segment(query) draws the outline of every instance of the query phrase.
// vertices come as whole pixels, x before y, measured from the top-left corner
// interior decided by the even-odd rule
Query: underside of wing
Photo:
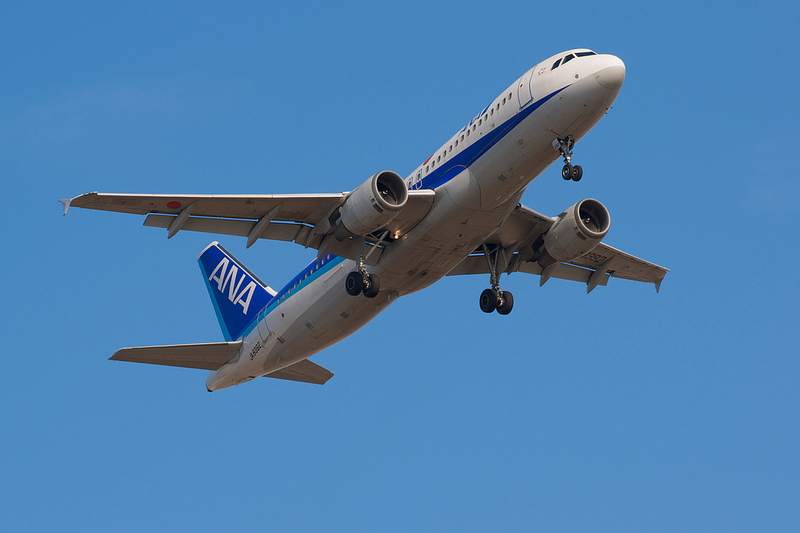
[[[277,220],[311,224],[318,220],[343,199],[345,193],[326,194],[278,195],[171,195],[149,194],[113,194],[92,192],[84,194],[68,200],[62,200],[66,208],[73,207],[146,215],[154,212],[176,216],[191,206],[190,215],[201,217],[218,217],[248,219],[259,219],[276,207],[280,206],[272,217]]]
[[[339,211],[349,193],[285,195],[165,195],[88,193],[71,199],[61,200],[66,210],[72,207],[146,215],[144,226],[166,228],[169,239],[182,230],[247,237],[248,248],[259,239],[279,240],[298,243],[303,246],[353,259],[362,253],[364,241],[382,251],[383,247],[418,224],[427,214],[433,203],[435,193],[430,190],[408,191],[408,199],[402,210],[388,223],[363,238],[327,239],[339,217]],[[379,259],[380,253],[370,255],[373,264]]]
[[[242,345],[241,341],[230,342],[195,344],[173,345],[123,348],[117,351],[109,360],[152,364],[209,370],[217,370],[236,355]]]
[[[551,218],[519,205],[509,217],[482,246],[453,269],[448,275],[481,274],[523,272],[539,275],[541,285],[551,278],[558,278],[586,283],[588,293],[599,285],[606,285],[609,278],[614,277],[644,282],[653,283],[657,292],[668,269],[646,261],[602,243],[597,244],[591,250],[565,261],[544,262],[539,260],[544,235],[556,224],[558,218]],[[558,216],[563,217],[566,212]]]

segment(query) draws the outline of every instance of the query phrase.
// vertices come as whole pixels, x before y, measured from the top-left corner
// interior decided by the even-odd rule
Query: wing
[[[537,262],[530,260],[533,256],[533,246],[554,223],[553,219],[519,204],[509,217],[486,242],[483,247],[463,260],[449,275],[480,274],[489,274],[491,261],[497,261],[500,266],[499,271],[509,273],[522,272],[540,275],[540,286],[552,277],[582,282],[587,284],[587,292],[591,292],[597,285],[606,285],[609,278],[614,277],[644,282],[653,283],[657,292],[668,269],[643,260],[602,243],[589,252],[571,261],[558,263],[542,268]],[[487,262],[486,251],[492,256]]]
[[[268,239],[295,242],[304,246],[318,249],[338,216],[338,212],[348,193],[289,195],[177,195],[111,194],[92,192],[62,201],[65,215],[70,206],[91,209],[146,215],[144,226],[167,228],[169,239],[182,230],[248,237],[248,248],[259,239]],[[366,237],[367,242],[380,248],[382,241],[376,237],[386,231],[393,235],[406,233],[423,219],[432,206],[435,193],[430,190],[409,191],[409,198],[403,209],[389,225]],[[353,239],[340,242],[327,238],[324,251],[355,259],[362,251],[362,241]],[[370,263],[376,263],[381,253],[372,254]]]

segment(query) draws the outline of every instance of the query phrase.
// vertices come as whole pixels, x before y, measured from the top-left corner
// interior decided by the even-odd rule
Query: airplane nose
[[[597,82],[605,88],[614,91],[619,90],[623,83],[626,71],[624,63],[618,57],[610,55],[605,55],[596,57],[593,65],[595,69],[594,75]]]

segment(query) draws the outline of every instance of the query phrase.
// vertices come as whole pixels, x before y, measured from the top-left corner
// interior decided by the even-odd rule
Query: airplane
[[[182,230],[246,237],[248,248],[261,239],[288,241],[317,250],[316,258],[279,291],[270,288],[217,242],[212,242],[197,258],[226,342],[125,348],[118,350],[110,359],[210,370],[205,385],[209,392],[240,384],[260,376],[322,384],[334,374],[308,358],[355,332],[400,297],[424,289],[445,276],[479,274],[489,276],[489,286],[478,296],[481,311],[508,315],[515,304],[512,293],[500,288],[500,275],[518,272],[540,275],[540,286],[553,277],[585,283],[588,292],[614,277],[655,284],[657,293],[668,270],[601,243],[610,228],[610,213],[597,199],[583,199],[552,218],[518,203],[529,184],[555,161],[563,160],[562,179],[577,182],[583,177],[583,167],[573,164],[574,145],[609,111],[623,84],[626,70],[621,58],[584,49],[573,49],[551,56],[524,73],[405,178],[392,171],[379,171],[350,192],[327,194],[235,195],[168,195],[88,193],[63,201],[65,216],[69,206],[145,215],[144,226],[165,228],[169,239]]]

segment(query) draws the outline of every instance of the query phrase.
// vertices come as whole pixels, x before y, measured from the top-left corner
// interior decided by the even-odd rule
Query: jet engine
[[[538,262],[542,267],[546,267],[557,262],[571,261],[589,252],[599,244],[608,232],[610,225],[610,214],[603,204],[593,199],[585,199],[570,207],[562,213],[546,233],[538,250],[539,254]]]
[[[405,181],[396,173],[389,171],[384,171],[376,174],[350,192],[341,208],[339,225],[335,232],[337,240],[343,240],[352,235],[365,236],[385,226],[397,216],[406,203],[408,196],[408,192]]]

